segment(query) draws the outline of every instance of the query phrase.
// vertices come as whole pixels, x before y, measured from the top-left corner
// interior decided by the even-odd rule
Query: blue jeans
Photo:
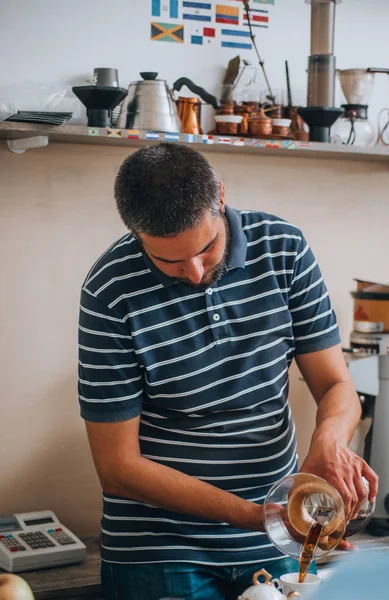
[[[233,567],[206,566],[189,563],[164,563],[135,565],[102,563],[101,572],[104,600],[158,600],[162,598],[179,598],[185,600],[237,600],[238,596],[251,586],[253,574],[264,567],[274,578],[278,578],[286,572],[298,572],[298,562],[290,558],[283,558],[279,560],[265,561],[257,564]],[[316,568],[314,564],[309,571],[316,574]]]

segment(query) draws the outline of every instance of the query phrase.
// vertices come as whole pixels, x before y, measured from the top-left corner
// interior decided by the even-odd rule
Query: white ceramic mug
[[[304,583],[298,583],[298,573],[288,573],[281,576],[280,579],[273,579],[272,582],[285,596],[293,592],[298,592],[302,599],[310,598],[314,593],[318,591],[318,587],[321,582],[321,578],[317,575],[307,573]]]

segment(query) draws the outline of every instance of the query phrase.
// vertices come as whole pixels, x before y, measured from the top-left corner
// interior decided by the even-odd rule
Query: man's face
[[[206,214],[198,227],[174,237],[157,237],[139,234],[139,238],[146,253],[159,270],[171,277],[178,280],[187,285],[200,289],[205,289],[217,281],[224,273],[226,261],[228,257],[229,245],[228,224],[224,215],[221,211],[216,217],[210,213]]]

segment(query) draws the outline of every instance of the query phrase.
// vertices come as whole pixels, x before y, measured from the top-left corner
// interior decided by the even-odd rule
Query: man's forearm
[[[301,472],[312,473],[325,479],[337,489],[343,499],[348,517],[354,518],[366,496],[366,488],[363,477],[368,481],[370,488],[369,499],[373,500],[377,493],[378,485],[378,478],[365,461],[350,450],[348,446],[361,415],[360,403],[344,359],[340,345],[315,353],[300,356],[297,360],[301,371],[318,405],[316,430],[313,435],[309,452],[301,467]]]
[[[328,434],[338,439],[341,443],[348,444],[352,437],[361,415],[361,410],[360,401],[353,385],[351,382],[339,382],[331,387],[319,402],[316,420],[316,428],[313,436],[313,440]]]
[[[211,521],[224,522],[249,530],[263,531],[262,516],[262,507],[190,476],[139,456],[133,458],[131,464],[121,467],[110,480],[102,483],[104,491],[111,494],[150,504],[176,512],[201,517]]]

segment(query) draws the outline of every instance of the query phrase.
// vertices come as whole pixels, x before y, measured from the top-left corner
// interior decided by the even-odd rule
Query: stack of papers
[[[19,122],[42,124],[62,125],[63,123],[71,118],[73,113],[69,112],[48,112],[26,111],[18,111],[17,113],[12,115],[6,119],[6,121]]]

